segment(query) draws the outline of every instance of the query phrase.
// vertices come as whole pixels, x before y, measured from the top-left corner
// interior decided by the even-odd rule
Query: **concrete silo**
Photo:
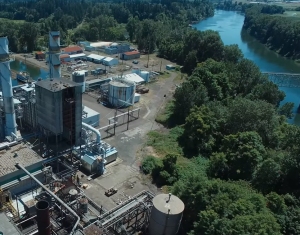
[[[72,80],[77,83],[81,85],[82,87],[82,93],[86,92],[85,91],[85,76],[86,72],[84,71],[76,71],[72,73]]]
[[[119,107],[117,108],[126,107],[134,104],[136,85],[135,83],[122,78],[114,78],[109,84],[109,103],[114,107]]]
[[[153,206],[151,212],[149,228],[149,235],[174,235],[178,232],[180,225],[184,209],[184,203],[177,197],[173,195],[169,194],[160,194],[153,198]]]

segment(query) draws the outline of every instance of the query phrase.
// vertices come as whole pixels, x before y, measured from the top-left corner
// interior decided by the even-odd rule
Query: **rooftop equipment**
[[[17,132],[16,117],[14,107],[13,97],[12,84],[10,66],[11,59],[9,55],[9,51],[8,46],[9,43],[7,37],[2,36],[1,38],[0,36],[0,75],[1,87],[3,99],[4,110],[5,116],[5,132],[6,136],[11,136],[11,133],[16,134]]]
[[[86,92],[85,91],[85,78],[86,72],[84,71],[76,71],[72,73],[72,80],[77,83],[81,85],[82,87],[82,93]]]

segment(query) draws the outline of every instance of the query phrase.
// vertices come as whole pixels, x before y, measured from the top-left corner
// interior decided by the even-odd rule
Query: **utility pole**
[[[129,113],[130,107],[128,107],[128,114],[127,127],[127,131],[129,128],[129,116],[130,118]]]
[[[161,60],[160,67],[160,71],[161,73],[162,66],[162,62]]]

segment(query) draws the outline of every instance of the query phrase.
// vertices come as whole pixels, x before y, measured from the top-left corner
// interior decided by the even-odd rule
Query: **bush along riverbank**
[[[262,43],[272,50],[283,56],[288,57],[300,62],[300,18],[289,16],[286,14],[284,14],[284,9],[279,6],[258,5],[254,5],[245,10],[245,18],[243,28],[247,30],[250,34]]]

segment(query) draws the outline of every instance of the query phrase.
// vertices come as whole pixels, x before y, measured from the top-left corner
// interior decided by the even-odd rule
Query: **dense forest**
[[[113,2],[104,2],[84,0],[39,0],[35,1],[28,1],[16,2],[6,1],[0,4],[0,16],[1,22],[0,33],[8,35],[10,42],[10,50],[15,52],[39,50],[47,46],[48,38],[48,32],[51,30],[60,30],[62,37],[62,44],[68,45],[76,42],[80,40],[87,40],[92,41],[101,40],[118,41],[129,40],[138,44],[139,49],[152,52],[157,49],[166,38],[176,40],[184,35],[189,23],[213,15],[213,5],[204,0],[186,1],[178,1],[162,0],[158,2],[135,1]]]
[[[225,235],[255,234],[268,235],[293,235],[300,234],[300,163],[299,155],[300,127],[288,124],[286,120],[292,116],[293,103],[278,106],[285,96],[283,92],[265,76],[261,74],[260,70],[252,61],[245,59],[237,45],[224,46],[218,34],[214,32],[202,32],[192,31],[189,36],[190,40],[185,41],[186,50],[190,50],[188,58],[196,63],[194,70],[189,70],[190,74],[175,91],[173,99],[165,108],[162,114],[157,117],[157,121],[165,125],[169,129],[161,132],[149,132],[148,145],[154,147],[156,155],[146,157],[142,164],[142,169],[145,174],[149,174],[158,186],[164,186],[183,200],[185,204],[184,216],[182,221],[180,234],[199,235]],[[206,34],[214,39],[205,41]]]
[[[276,51],[281,55],[295,59],[300,59],[300,23],[299,19],[290,17],[283,16],[284,10],[282,7],[258,5],[254,5],[246,10],[245,15],[244,28],[254,37],[267,46],[271,49]]]

